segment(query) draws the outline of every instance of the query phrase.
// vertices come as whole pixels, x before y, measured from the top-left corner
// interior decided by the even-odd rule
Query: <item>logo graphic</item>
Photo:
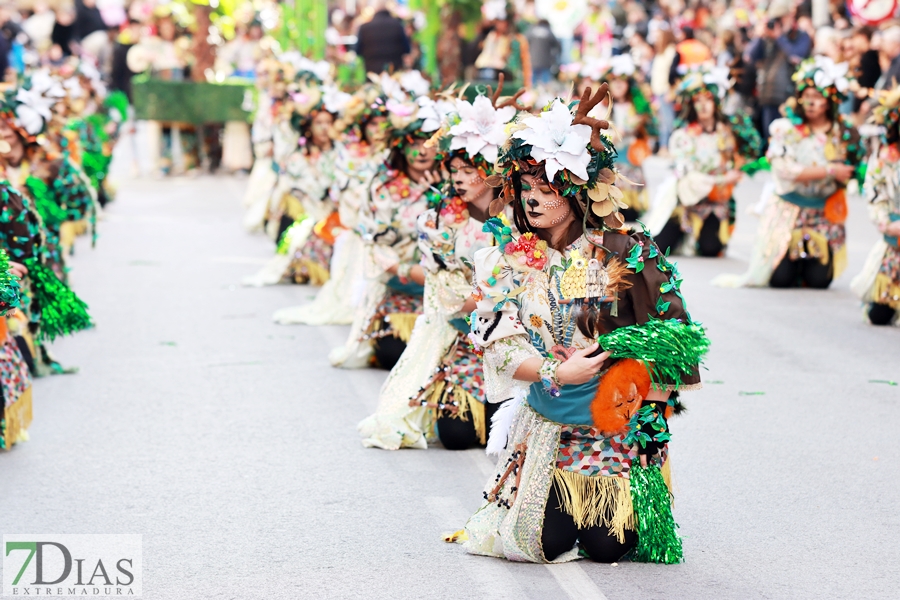
[[[126,596],[137,597],[142,595],[142,535],[57,535],[9,534],[3,536],[3,596]]]

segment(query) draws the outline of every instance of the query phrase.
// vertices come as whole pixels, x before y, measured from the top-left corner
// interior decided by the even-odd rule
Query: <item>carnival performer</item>
[[[523,234],[513,235],[511,229],[496,223],[497,245],[475,253],[476,309],[472,316],[470,339],[482,349],[488,402],[508,401],[495,416],[488,451],[500,452],[499,473],[487,485],[484,504],[469,520],[462,538],[469,552],[529,562],[559,562],[578,558],[577,542],[592,560],[613,563],[639,543],[650,543],[651,534],[636,534],[639,525],[657,517],[652,511],[637,516],[631,502],[646,497],[633,478],[655,472],[660,515],[668,510],[669,494],[662,482],[667,467],[666,420],[673,413],[672,391],[700,388],[697,365],[704,339],[687,314],[679,287],[682,278],[645,232],[623,229],[621,194],[615,193],[614,147],[603,133],[610,123],[587,116],[608,93],[605,83],[593,96],[588,89],[575,109],[557,98],[538,116],[521,116],[511,130],[511,140],[501,149],[497,167],[503,178],[502,200],[491,208],[497,214],[504,202],[512,203],[515,225]],[[676,374],[662,366],[667,345],[649,333],[667,330],[685,352]],[[642,339],[645,351],[630,355],[652,363],[652,368],[634,360],[609,360],[626,356],[611,338]],[[661,563],[680,560],[680,548],[652,554]],[[655,423],[652,436],[642,423]]]
[[[287,98],[281,108],[280,118],[285,119],[298,136],[298,145],[288,154],[269,208],[268,222],[277,225],[278,250],[276,255],[258,274],[244,279],[244,284],[254,286],[272,285],[284,282],[320,284],[326,282],[331,252],[330,244],[312,234],[316,225],[334,212],[333,189],[335,178],[335,163],[338,153],[332,130],[334,120],[341,107],[324,70],[327,64],[305,60],[298,69],[294,84],[288,85]]]
[[[647,209],[649,204],[642,164],[652,152],[650,141],[656,134],[656,127],[650,104],[642,85],[635,77],[636,67],[630,53],[599,61],[599,69],[589,66],[587,71],[582,70],[582,77],[588,76],[594,88],[600,82],[608,82],[610,91],[611,113],[607,102],[597,108],[602,117],[609,112],[616,136],[615,142],[618,153],[615,166],[621,177],[617,185],[623,194],[622,202],[627,205],[621,211],[627,222],[635,222]]]
[[[683,75],[677,90],[677,109],[680,113],[669,141],[669,146],[675,167],[675,177],[664,183],[645,222],[661,250],[710,257],[723,256],[735,224],[734,188],[743,176],[742,167],[755,164],[762,152],[762,140],[751,120],[744,114],[729,116],[722,112],[722,103],[730,86],[729,69],[702,65]]]
[[[0,250],[0,389],[2,396],[0,403],[0,450],[4,449],[9,450],[15,443],[28,440],[27,430],[33,419],[32,398],[32,377],[16,338],[11,334],[7,323],[8,319],[16,318],[16,309],[21,306],[21,290],[18,276],[13,273],[6,250]],[[17,266],[16,270],[20,275],[24,274],[21,266]]]
[[[868,160],[863,192],[869,203],[869,215],[882,235],[871,250],[862,272],[854,278],[851,287],[866,305],[866,314],[872,325],[890,325],[897,322],[897,315],[900,309],[900,208],[900,117],[900,86],[891,91],[882,93],[879,106],[875,110],[871,120],[883,131]]]
[[[335,130],[345,132],[345,141],[337,147],[338,154],[335,167],[338,224],[332,222],[331,231],[338,231],[333,244],[334,249],[328,278],[311,304],[278,310],[274,316],[275,321],[282,324],[322,325],[327,324],[352,324],[354,312],[363,299],[358,297],[365,284],[363,277],[363,241],[357,228],[361,207],[369,191],[369,184],[387,157],[387,143],[390,127],[386,105],[388,100],[378,83],[369,83],[360,88],[346,104],[343,113],[335,124]]]
[[[59,100],[57,83],[46,72],[38,71],[27,78],[19,88],[6,91],[0,100],[0,169],[3,179],[0,183],[0,246],[9,254],[11,271],[22,280],[21,310],[6,319],[9,334],[16,344],[22,359],[15,357],[8,343],[2,352],[11,362],[2,368],[18,373],[19,380],[25,381],[26,377],[20,366],[25,363],[36,376],[68,372],[53,358],[45,344],[57,338],[92,326],[86,306],[60,279],[53,269],[59,259],[58,248],[48,248],[45,243],[48,233],[32,200],[27,193],[20,192],[17,186],[26,181],[21,166],[33,159],[39,148],[38,137],[45,132],[54,106]]]
[[[273,58],[261,62],[257,67],[257,106],[251,132],[255,160],[248,182],[243,201],[246,211],[243,222],[245,229],[250,232],[266,229],[272,238],[276,238],[278,231],[277,223],[270,229],[266,227],[269,205],[288,155],[296,148],[299,136],[290,126],[289,119],[280,117],[284,114],[282,107],[287,100],[287,85],[293,78],[293,68],[285,62]],[[288,181],[285,175],[280,194],[287,193]]]
[[[430,143],[438,143],[450,179],[439,205],[429,209],[419,216],[417,225],[421,258],[420,267],[424,272],[424,314],[417,320],[408,345],[381,390],[377,411],[358,425],[365,446],[394,450],[405,447],[425,449],[434,431],[445,449],[456,450],[485,444],[490,417],[497,404],[485,406],[485,390],[480,358],[471,350],[467,337],[469,326],[465,318],[476,307],[471,295],[471,269],[476,251],[491,245],[493,238],[484,225],[496,193],[486,182],[492,174],[499,148],[506,140],[505,127],[522,107],[517,104],[516,97],[499,102],[500,88],[496,94],[479,95],[471,103],[460,98],[456,103],[456,111]]]
[[[334,367],[359,368],[368,366],[373,358],[375,365],[385,369],[392,369],[405,348],[417,317],[421,313],[424,274],[418,262],[416,222],[431,203],[437,202],[441,192],[436,188],[441,176],[434,173],[437,148],[425,145],[443,121],[437,103],[427,96],[401,101],[398,93],[392,92],[388,108],[391,123],[390,150],[387,160],[373,179],[359,215],[357,227],[364,243],[363,270],[366,286],[363,303],[356,311],[347,342],[330,353],[329,358]]]
[[[714,280],[714,284],[729,287],[752,286],[827,288],[846,266],[845,221],[847,213],[846,188],[850,179],[858,178],[857,171],[864,156],[857,129],[839,115],[838,108],[849,87],[846,63],[836,64],[828,57],[816,56],[801,63],[793,77],[797,87],[796,96],[785,105],[785,117],[771,122],[768,156],[776,191],[768,200],[761,219],[748,271],[742,276],[723,275]]]

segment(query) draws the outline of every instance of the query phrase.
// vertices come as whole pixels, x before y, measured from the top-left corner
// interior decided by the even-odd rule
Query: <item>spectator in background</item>
[[[52,64],[59,64],[59,62],[67,57],[73,55],[72,44],[74,39],[76,12],[71,6],[62,6],[56,10],[56,22],[51,34],[51,48],[48,58]]]
[[[526,35],[529,47],[533,77],[533,81],[535,85],[549,84],[553,77],[554,72],[558,70],[561,47],[560,42],[553,33],[547,19],[541,19],[529,29]]]
[[[375,4],[375,14],[369,22],[361,25],[358,31],[358,40],[356,46],[356,53],[363,58],[367,72],[380,73],[386,70],[391,66],[399,71],[404,65],[404,56],[411,52],[411,44],[402,21],[391,14],[386,7],[386,1],[378,0]]]
[[[74,25],[74,36],[77,41],[80,42],[95,32],[105,32],[107,27],[96,4],[96,0],[75,0],[75,5],[76,15]]]
[[[882,73],[875,85],[875,90],[890,90],[900,82],[900,26],[892,26],[881,32],[880,61]]]
[[[851,73],[860,88],[855,92],[853,112],[858,114],[863,107],[864,102],[876,85],[881,75],[878,51],[871,47],[872,31],[869,27],[860,27],[855,30],[848,40],[853,49],[853,56],[850,67]]]
[[[676,55],[673,61],[671,81],[673,85],[679,74],[687,70],[690,66],[705,63],[713,58],[710,49],[702,42],[696,39],[693,28],[686,26],[680,30],[681,41],[679,41],[676,47]]]
[[[748,47],[746,59],[757,66],[757,90],[763,139],[767,139],[769,126],[775,119],[780,117],[779,107],[794,94],[795,87],[792,78],[796,65],[809,56],[812,48],[812,41],[808,35],[797,28],[793,8],[789,2],[779,2],[771,7],[768,15],[769,19],[763,23],[757,37]]]
[[[670,29],[659,28],[656,33],[655,56],[652,63],[650,75],[650,84],[657,110],[658,120],[658,133],[659,153],[665,157],[668,153],[667,149],[669,138],[673,130],[674,116],[674,101],[670,76],[672,65],[676,57],[676,45],[674,35]]]
[[[507,81],[521,81],[526,88],[532,88],[532,72],[528,42],[526,37],[516,31],[514,15],[508,14],[503,18],[493,20],[493,28],[484,39],[481,52],[476,60],[475,65],[478,70],[478,78],[487,81],[497,80],[500,73],[504,73]]]

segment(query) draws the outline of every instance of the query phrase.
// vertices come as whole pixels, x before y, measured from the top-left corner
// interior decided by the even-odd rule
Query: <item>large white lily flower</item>
[[[454,111],[455,107],[452,103],[445,100],[441,100],[435,101],[428,96],[421,96],[417,98],[418,110],[416,116],[417,119],[422,119],[423,123],[420,129],[424,132],[433,132],[438,130],[441,126],[447,115]]]
[[[77,77],[70,77],[63,82],[63,86],[69,97],[75,99],[83,97],[85,95],[84,90],[81,85],[81,83]]]
[[[590,142],[592,131],[591,127],[581,124],[573,124],[574,118],[562,100],[556,99],[549,110],[545,110],[539,116],[524,118],[523,123],[527,128],[516,131],[512,136],[532,146],[531,156],[536,160],[544,162],[548,179],[552,181],[556,174],[561,170],[566,170],[582,180],[588,180],[587,167],[591,159],[587,146]]]
[[[352,95],[342,91],[334,85],[325,85],[322,87],[323,93],[322,97],[324,107],[328,112],[335,113],[340,113],[345,108]]]
[[[713,85],[717,86],[718,94],[720,98],[724,97],[728,88],[730,87],[730,70],[726,67],[713,67],[703,75],[703,82],[708,85]]]
[[[469,157],[473,158],[479,153],[491,164],[495,163],[497,159],[499,148],[506,140],[505,125],[516,115],[516,109],[510,105],[496,110],[490,99],[484,96],[477,96],[473,103],[463,100],[459,100],[456,107],[461,121],[448,130],[452,137],[450,150],[464,149]]]
[[[817,69],[813,77],[815,85],[820,88],[824,88],[833,85],[841,92],[845,91],[849,86],[846,76],[849,67],[848,63],[835,63],[830,57],[822,56],[816,56],[814,60],[814,66]]]
[[[46,70],[38,70],[33,73],[30,79],[29,88],[34,91],[38,95],[57,99],[65,97],[66,93],[59,81]]]
[[[398,81],[390,75],[386,73],[382,73],[379,80],[380,86],[384,95],[399,102],[404,102],[409,100],[409,94],[406,93],[399,81]]]
[[[429,81],[423,77],[421,73],[417,70],[412,70],[404,72],[400,76],[400,84],[404,90],[417,97],[425,95],[429,92],[431,85]]]
[[[609,66],[613,75],[616,76],[631,76],[635,73],[636,67],[633,59],[630,54],[622,54],[620,55],[612,56],[609,60]]]

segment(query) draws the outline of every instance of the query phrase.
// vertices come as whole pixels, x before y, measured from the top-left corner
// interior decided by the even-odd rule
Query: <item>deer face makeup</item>
[[[569,204],[566,199],[561,196],[542,178],[531,175],[522,175],[522,191],[521,200],[523,204],[529,225],[534,228],[539,229],[551,227],[564,221],[571,211]]]

